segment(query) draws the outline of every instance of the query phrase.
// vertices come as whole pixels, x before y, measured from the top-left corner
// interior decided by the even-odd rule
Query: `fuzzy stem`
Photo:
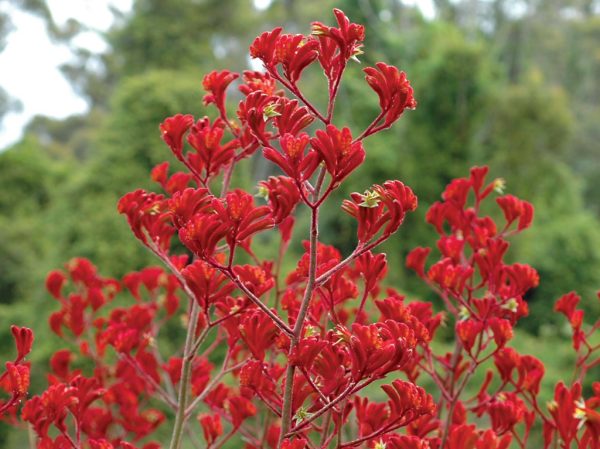
[[[293,334],[291,338],[289,354],[290,356],[301,338],[308,310],[313,294],[316,283],[317,257],[318,233],[318,219],[319,207],[312,207],[309,250],[309,263],[308,278],[300,308],[293,330]],[[293,392],[293,386],[295,367],[294,363],[288,363],[285,380],[282,413],[282,418],[281,431],[278,446],[280,449],[284,438],[290,429],[292,418],[291,414],[292,410]],[[317,185],[315,186],[314,199],[318,199],[322,185],[324,180],[325,170],[321,169],[318,179]]]
[[[194,345],[195,334],[199,316],[200,309],[196,301],[191,299],[191,308],[187,331],[186,339],[184,349],[184,357],[182,367],[182,373],[178,396],[178,405],[173,432],[169,449],[179,449],[181,445],[184,427],[187,418],[186,413],[187,403],[189,392],[192,363],[194,358],[192,350]]]

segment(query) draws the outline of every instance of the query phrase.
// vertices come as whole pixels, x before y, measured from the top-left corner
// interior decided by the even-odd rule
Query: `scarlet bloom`
[[[489,325],[492,331],[495,342],[498,347],[503,347],[513,336],[513,330],[511,325],[509,321],[501,318],[494,317],[489,320]]]
[[[483,330],[483,324],[479,321],[471,319],[466,320],[457,322],[456,327],[456,332],[466,351],[470,353],[476,341],[477,336],[480,335]]]
[[[287,439],[285,439],[282,443],[281,449],[304,449],[307,447],[307,443],[305,439],[303,438],[297,438],[293,440]]]
[[[172,197],[167,200],[167,205],[168,215],[176,228],[184,227],[196,214],[210,212],[212,201],[214,197],[208,193],[208,189],[204,188],[192,189],[194,188],[188,188],[174,193]]]
[[[239,189],[228,192],[224,200],[216,199],[212,203],[216,216],[228,227],[227,240],[229,245],[232,246],[246,239],[255,233],[273,227],[274,223],[270,216],[270,209],[266,206],[255,206],[254,200],[253,196]]]
[[[225,93],[227,88],[233,81],[239,77],[238,73],[234,73],[227,70],[221,71],[213,71],[204,76],[202,84],[204,89],[208,94],[204,96],[203,101],[205,105],[214,103],[219,110],[224,114],[225,110]]]
[[[255,91],[260,91],[270,96],[275,94],[276,88],[276,81],[267,73],[255,71],[244,71],[242,76],[245,83],[239,86],[239,90],[246,96]]]
[[[61,296],[61,291],[63,286],[66,281],[66,276],[61,271],[57,270],[53,270],[47,275],[46,282],[46,289],[54,298],[59,299]]]
[[[428,440],[414,435],[409,436],[405,435],[393,435],[381,440],[383,446],[385,446],[385,449],[430,449],[431,447]]]
[[[528,202],[517,198],[512,195],[506,195],[495,200],[502,209],[506,220],[506,225],[505,229],[508,229],[513,222],[518,219],[517,230],[521,231],[529,227],[532,223],[534,211],[533,206]]]
[[[212,257],[215,252],[217,244],[226,236],[229,230],[228,224],[223,222],[216,214],[212,213],[201,214],[200,213],[193,216],[184,226],[180,228],[178,233],[180,241],[199,257],[206,260]]]
[[[217,301],[223,298],[229,294],[234,290],[234,286],[225,275],[215,268],[211,266],[199,259],[182,270],[182,274],[191,290],[192,290],[200,306],[205,310]]]
[[[255,140],[263,146],[267,146],[271,135],[266,129],[267,122],[271,119],[279,114],[278,110],[279,106],[278,102],[279,98],[257,90],[249,94],[244,101],[240,101],[237,112],[238,117],[247,128]]]
[[[293,212],[300,199],[300,194],[297,186],[293,179],[288,177],[281,176],[277,177],[271,177],[266,181],[259,182],[259,188],[267,197],[271,211],[271,215],[275,224],[279,224]]]
[[[223,434],[223,430],[221,420],[218,414],[212,415],[202,414],[198,416],[198,420],[203,430],[203,434],[206,442],[209,447],[214,443],[217,438]]]
[[[22,360],[28,355],[31,350],[34,338],[33,331],[29,328],[12,325],[11,329],[17,350],[17,356],[14,363],[18,363]]]
[[[513,430],[514,426],[523,421],[527,412],[527,410],[522,400],[517,397],[515,393],[501,393],[497,398],[489,404],[487,411],[490,417],[492,428],[497,435],[500,436]]]
[[[416,345],[416,341],[414,333],[407,325],[390,320],[366,326],[355,323],[352,327],[352,334],[347,336],[352,364],[352,376],[355,382],[365,377],[381,378],[385,376],[388,372],[399,369],[411,359],[413,351]]]
[[[257,360],[262,361],[264,358],[266,350],[271,347],[278,334],[278,328],[268,316],[261,311],[256,310],[243,316],[240,326],[240,334],[250,350],[252,354]]]
[[[178,159],[182,160],[183,138],[184,135],[192,125],[194,120],[192,115],[175,114],[177,115],[165,119],[160,125],[161,134],[163,139],[167,144]]]
[[[413,90],[404,72],[399,71],[396,67],[380,62],[376,64],[377,68],[369,67],[365,68],[366,80],[370,87],[378,94],[382,117],[384,121],[382,125],[382,129],[388,128],[398,119],[405,109],[414,109],[417,104],[413,96]]]
[[[250,47],[250,56],[253,58],[260,59],[268,70],[275,65],[277,61],[275,54],[277,46],[277,42],[282,30],[281,26],[269,31],[263,33],[255,39]]]
[[[464,266],[461,264],[454,264],[450,258],[444,258],[430,267],[428,271],[427,276],[430,280],[434,282],[443,290],[451,292],[460,295],[464,290],[466,282],[470,279],[474,272],[473,268],[469,266]]]
[[[230,141],[223,145],[221,144],[224,134],[225,123],[220,118],[215,120],[212,125],[207,117],[200,119],[193,125],[187,138],[188,143],[196,150],[196,153],[188,153],[187,158],[189,165],[194,168],[197,173],[204,171],[205,175],[204,181],[216,175],[222,167],[228,165],[233,159],[235,155],[234,151],[239,145],[236,139]]]
[[[283,154],[269,146],[265,147],[263,154],[265,158],[273,162],[277,165],[289,176],[300,183],[310,178],[320,162],[319,157],[316,151],[311,149],[305,154],[306,148],[309,142],[309,137],[307,133],[302,133],[297,136],[290,134],[281,135],[280,142]]]
[[[577,437],[581,416],[582,415],[577,413],[577,403],[581,401],[581,386],[577,381],[570,390],[561,380],[556,386],[554,396],[554,400],[548,404],[548,408],[553,420],[551,434],[557,431],[559,433],[561,441],[564,442],[565,447],[570,447],[573,440]],[[550,446],[547,442],[546,447]]]
[[[375,255],[370,251],[367,252],[358,257],[356,261],[356,270],[363,276],[365,285],[364,289],[367,293],[375,290],[379,281],[384,278],[387,272],[387,262],[385,253]]]
[[[436,407],[432,397],[422,388],[412,383],[400,380],[395,380],[389,385],[383,385],[382,388],[389,398],[388,404],[390,411],[390,415],[386,429],[392,423],[396,423],[393,428],[404,426],[423,415],[430,415],[435,413]]]
[[[42,437],[47,437],[50,426],[53,425],[60,431],[66,431],[66,425],[65,421],[70,407],[76,404],[77,400],[75,396],[77,389],[61,384],[51,385],[41,396],[36,396],[29,400],[25,405],[22,412],[22,419],[31,423],[38,436]]]
[[[135,235],[144,245],[157,248],[166,253],[170,246],[170,240],[175,230],[168,224],[163,215],[166,210],[166,205],[164,196],[138,189],[125,195],[119,200],[118,207],[119,212],[126,215],[130,227]]]
[[[170,177],[168,177],[169,165],[168,161],[154,167],[151,172],[151,179],[160,185],[166,193],[171,194],[185,189],[193,178],[192,174],[180,172],[175,173]]]
[[[451,426],[446,448],[449,449],[475,449],[475,445],[477,441],[478,437],[476,429],[474,425],[460,424],[462,425],[455,425]]]
[[[13,400],[26,396],[27,394],[30,382],[30,368],[29,363],[24,364],[20,363],[6,362],[6,371],[8,374],[8,384],[6,390],[13,395]]]
[[[288,134],[296,136],[305,128],[314,121],[314,116],[311,114],[306,106],[298,107],[298,100],[289,100],[285,98],[280,98],[277,103],[276,115],[274,117],[273,121],[281,136]]]
[[[299,79],[303,70],[317,58],[318,54],[317,49],[319,45],[317,41],[299,34],[284,34],[279,36],[276,42],[276,48],[275,53],[277,62],[281,63],[284,75],[292,85],[295,85]]]
[[[310,140],[311,145],[319,155],[321,159],[325,162],[326,168],[332,179],[331,188],[335,188],[353,171],[365,160],[365,152],[361,142],[353,142],[352,136],[349,128],[338,129],[333,125],[327,125],[326,131],[320,130],[316,131],[316,137]]]
[[[571,320],[576,310],[576,308],[581,299],[575,292],[571,292],[564,295],[558,299],[554,307],[554,310],[563,314],[567,319]]]
[[[313,22],[312,27],[312,34],[319,37],[330,39],[336,44],[339,49],[340,54],[344,62],[354,56],[362,54],[361,49],[365,34],[364,26],[350,22],[347,16],[340,9],[334,9],[333,11],[338,23],[338,27],[330,27],[325,25],[320,22]]]
[[[249,400],[242,396],[235,396],[227,399],[227,406],[229,413],[231,416],[232,424],[235,429],[239,428],[243,421],[248,418],[255,415],[257,411],[253,403]]]
[[[399,181],[387,181],[382,185],[374,185],[371,191],[367,191],[363,194],[351,193],[351,201],[345,200],[342,205],[343,210],[358,220],[358,227],[357,232],[359,242],[364,243],[370,241],[383,228],[382,240],[395,233],[402,223],[407,212],[414,211],[417,205],[417,199],[411,189]]]
[[[425,275],[425,263],[428,256],[431,251],[431,248],[417,247],[412,250],[407,256],[406,261],[406,267],[415,271],[422,279]]]

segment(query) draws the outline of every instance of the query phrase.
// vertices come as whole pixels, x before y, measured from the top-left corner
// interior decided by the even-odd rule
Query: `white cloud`
[[[71,54],[66,47],[51,42],[47,35],[43,20],[18,10],[4,2],[4,11],[8,11],[15,30],[8,36],[6,49],[0,54],[0,84],[11,96],[22,102],[23,110],[19,113],[12,113],[7,116],[0,131],[0,148],[3,148],[19,139],[26,124],[34,115],[41,114],[59,118],[83,112],[88,108],[86,102],[75,93],[57,67],[70,60]],[[109,4],[124,10],[131,8],[132,0],[49,0],[48,4],[54,18],[59,25],[64,24],[69,18],[73,18],[96,30],[107,30],[112,22],[112,15],[109,10]],[[77,37],[76,44],[97,52],[106,49],[105,43],[95,33],[87,32]]]

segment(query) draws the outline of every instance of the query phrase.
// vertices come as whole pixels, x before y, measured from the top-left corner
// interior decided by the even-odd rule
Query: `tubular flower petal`
[[[353,142],[351,133],[349,128],[338,129],[332,125],[328,125],[325,131],[319,129],[316,133],[316,137],[310,140],[311,145],[325,163],[328,172],[332,178],[332,183],[331,188],[335,188],[353,171],[365,160],[365,152],[361,142]]]
[[[389,128],[401,115],[405,109],[415,109],[417,104],[413,96],[413,90],[404,72],[399,71],[396,67],[380,62],[376,64],[377,68],[369,67],[365,68],[366,80],[370,87],[376,92],[379,97],[380,108],[384,119],[383,128]]]

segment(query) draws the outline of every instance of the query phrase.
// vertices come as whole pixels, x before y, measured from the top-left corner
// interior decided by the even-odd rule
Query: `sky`
[[[59,66],[71,59],[71,54],[66,46],[53,43],[48,36],[42,19],[20,11],[5,2],[0,2],[0,9],[8,11],[14,30],[8,37],[6,47],[0,55],[0,85],[13,97],[22,103],[22,112],[9,114],[0,126],[0,148],[3,148],[19,139],[26,124],[34,115],[41,114],[57,118],[63,118],[70,115],[84,112],[87,108],[86,102],[74,92],[59,70]],[[62,26],[70,17],[78,20],[92,29],[105,30],[109,28],[113,18],[109,9],[111,5],[125,11],[130,9],[132,0],[48,0],[48,5],[56,22]],[[88,32],[78,37],[77,43],[94,51],[102,51],[105,47],[104,42],[94,33]]]
[[[45,115],[56,118],[63,118],[71,115],[85,112],[87,108],[86,102],[76,94],[59,70],[60,65],[70,60],[71,54],[66,46],[52,42],[48,36],[42,19],[17,10],[8,3],[0,1],[0,10],[9,12],[14,30],[8,37],[6,48],[0,54],[0,85],[13,97],[20,101],[22,108],[21,112],[8,114],[0,125],[0,150],[17,141],[21,136],[25,125],[34,115]],[[133,0],[46,0],[56,23],[62,25],[70,18],[76,19],[91,29],[105,30],[110,27],[113,17],[110,11],[110,6],[126,11],[130,10]],[[105,50],[105,43],[95,33],[89,32],[78,36],[76,43],[95,52],[99,52]],[[419,5],[425,16],[431,16],[433,12],[432,0],[403,0],[405,4]],[[256,8],[267,8],[272,0],[253,0]]]

